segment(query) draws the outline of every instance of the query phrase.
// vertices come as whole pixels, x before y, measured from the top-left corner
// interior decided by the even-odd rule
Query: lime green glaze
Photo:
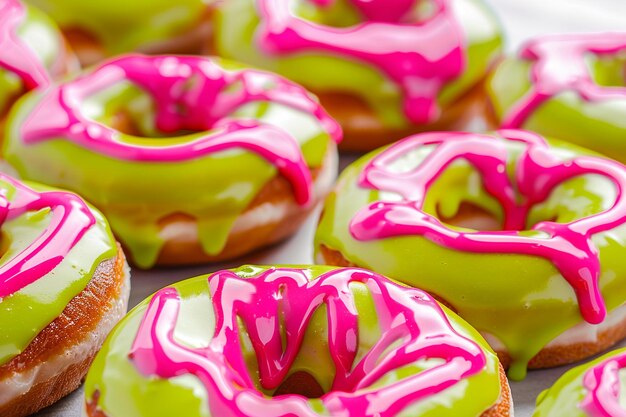
[[[358,210],[375,201],[394,199],[394,195],[358,187],[357,178],[362,169],[381,149],[363,157],[346,169],[340,177],[335,191],[327,199],[315,239],[316,259],[320,260],[319,250],[320,244],[338,251],[350,262],[438,295],[450,303],[461,316],[481,332],[496,336],[506,347],[514,360],[509,373],[513,379],[522,379],[525,375],[528,361],[548,343],[566,330],[583,322],[574,292],[552,263],[544,258],[525,255],[458,252],[436,244],[421,236],[410,236],[364,241],[354,239],[349,230],[349,223]],[[542,220],[568,222],[608,208],[613,202],[617,191],[609,180],[593,175],[574,177],[555,188],[547,200],[533,208],[528,217],[528,227]],[[453,218],[462,202],[472,203],[501,220],[502,208],[483,188],[479,174],[466,161],[458,161],[446,170],[429,190],[424,207],[425,211],[434,215],[438,212],[445,218]],[[593,241],[600,253],[601,270],[600,287],[609,311],[621,305],[626,298],[626,262],[622,259],[626,245],[626,226],[594,236]],[[429,151],[422,148],[405,156],[403,170],[419,164]],[[553,151],[565,157],[586,151],[559,143]],[[522,151],[521,145],[510,143],[513,156]],[[512,156],[508,167],[509,173],[514,169],[516,157]]]
[[[626,101],[622,99],[613,99],[600,102],[585,101],[576,93],[572,91],[558,94],[541,104],[524,123],[521,127],[547,136],[556,138],[589,148],[622,162],[626,161]],[[491,104],[497,120],[500,121],[513,105],[531,90],[530,74],[532,62],[513,58],[508,58],[499,64],[496,70],[489,78],[486,86]],[[590,58],[588,64],[594,80],[601,85],[624,85],[623,74],[616,70],[623,71],[623,58],[617,57],[611,60],[607,59]]]
[[[402,93],[399,87],[379,70],[362,63],[327,54],[301,53],[280,57],[263,54],[253,40],[259,21],[253,0],[231,0],[220,5],[216,12],[216,49],[219,55],[249,63],[280,74],[301,84],[315,92],[344,92],[361,98],[369,104],[386,126],[398,129],[409,126],[410,122],[405,116],[402,107]],[[462,76],[445,86],[439,96],[440,105],[445,108],[482,79],[493,61],[501,53],[502,41],[499,24],[481,0],[454,0],[452,3],[467,41],[467,65]],[[304,1],[294,1],[294,12],[308,20],[331,26],[342,27],[351,25],[359,20],[354,11],[345,0],[335,2],[331,9],[325,9],[323,14]]]
[[[149,303],[148,299],[137,306],[113,331],[97,356],[87,377],[85,388],[86,400],[90,402],[97,390],[100,395],[98,405],[109,417],[168,417],[176,415],[211,417],[207,405],[210,400],[201,382],[193,376],[185,375],[167,380],[142,376],[128,359],[128,354],[143,315]],[[488,364],[483,372],[475,375],[434,396],[428,401],[418,402],[397,417],[459,417],[459,410],[463,410],[463,416],[477,417],[499,400],[500,388],[497,358],[479,334],[460,318],[444,307],[449,319],[456,331],[475,341],[484,348]],[[182,303],[175,334],[176,340],[190,347],[205,347],[212,338],[215,320],[210,298],[207,276],[201,276],[172,285],[180,294]],[[289,375],[303,370],[313,375],[324,389],[329,389],[334,373],[334,366],[328,352],[328,328],[324,308],[320,308],[315,314],[307,329],[300,353],[290,370]],[[377,319],[372,312],[373,302],[370,292],[361,284],[351,284],[359,317],[359,329],[368,329],[360,334],[358,358],[377,341],[378,332]],[[386,384],[429,367],[429,361],[424,362],[386,374],[377,384]],[[242,348],[253,379],[258,380],[255,353],[243,338]],[[235,270],[240,277],[254,277],[268,267],[244,266]],[[308,275],[313,279],[333,268],[324,266],[295,266],[308,270]],[[312,408],[321,413],[325,411],[320,401],[312,400]],[[241,329],[241,334],[246,334],[245,329]]]
[[[44,66],[51,73],[58,73],[60,65],[59,61],[67,57],[64,45],[64,41],[58,29],[52,20],[51,20],[39,10],[33,7],[27,6],[23,22],[19,27],[17,31],[17,35],[22,42],[33,51],[34,55]],[[24,87],[20,78],[13,73],[0,67],[0,115],[4,114],[8,110],[7,106],[18,96],[23,92]]]
[[[121,160],[98,154],[62,139],[53,139],[26,146],[18,139],[20,127],[40,97],[39,93],[31,93],[20,102],[9,116],[3,152],[7,161],[14,166],[22,177],[73,190],[100,209],[107,217],[113,230],[128,250],[135,263],[144,268],[153,266],[164,243],[158,222],[169,215],[184,213],[197,220],[200,241],[207,254],[218,254],[223,249],[234,222],[268,181],[277,175],[276,168],[258,155],[248,151],[236,149],[214,153],[189,161],[152,163]],[[119,112],[128,113],[144,137],[120,134],[119,141],[150,146],[166,146],[191,141],[207,132],[192,133],[168,138],[160,137],[154,125],[155,107],[151,98],[141,90],[127,83],[118,83],[85,102],[85,114],[106,124]],[[232,113],[234,118],[250,118],[282,128],[298,141],[301,146],[305,160],[310,167],[320,167],[332,141],[315,117],[279,104],[263,102],[251,102]]]
[[[130,51],[156,43],[166,41],[174,37],[183,35],[194,28],[199,22],[208,5],[213,0],[180,0],[173,2],[169,0],[87,0],[25,0],[47,12],[59,25],[62,29],[73,28],[82,29],[94,35],[102,44],[108,54],[117,54]]]
[[[6,363],[22,352],[39,332],[60,315],[70,301],[87,286],[95,270],[100,263],[117,255],[117,246],[106,221],[100,213],[93,210],[97,223],[91,228],[86,233],[58,266],[49,274],[12,295],[0,300],[0,365]],[[31,244],[48,226],[50,219],[50,210],[33,211],[2,223],[1,250],[0,265],[4,265]],[[7,193],[10,202],[15,190],[10,184],[0,181],[0,188]],[[51,189],[42,186],[26,183],[30,187],[38,191],[46,191]]]
[[[589,417],[589,415],[578,406],[582,401],[588,392],[584,387],[582,381],[585,374],[588,370],[612,357],[624,353],[626,349],[620,349],[611,352],[593,361],[572,369],[559,378],[553,386],[541,393],[537,399],[537,407],[532,417]],[[626,398],[626,373],[620,370],[621,390],[620,398]]]

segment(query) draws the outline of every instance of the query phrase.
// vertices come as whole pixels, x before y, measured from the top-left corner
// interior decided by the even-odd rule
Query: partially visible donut
[[[419,131],[441,129],[462,129],[484,107],[479,92],[481,83],[501,50],[501,31],[496,19],[481,0],[408,0],[404,1],[370,0],[232,0],[216,3],[213,47],[218,55],[244,62],[278,73],[305,86],[319,96],[322,104],[343,127],[346,136],[340,146],[346,150],[370,150]]]
[[[624,370],[626,366],[626,349],[620,349],[609,353],[589,363],[581,365],[569,371],[556,381],[554,385],[540,394],[537,400],[537,407],[532,417],[622,417],[626,415],[626,410],[623,406],[623,392],[626,381]]]
[[[279,241],[292,234],[330,189],[336,174],[336,143],[341,137],[341,130],[306,90],[273,74],[242,68],[238,65],[216,59],[180,56],[137,56],[121,57],[103,64],[78,78],[42,92],[35,92],[17,106],[9,118],[3,152],[22,177],[69,189],[79,193],[103,212],[134,263],[145,268],[160,264],[187,264],[230,259]]]
[[[0,217],[1,223],[0,296],[0,414],[4,417],[22,417],[35,412],[53,403],[79,386],[92,360],[110,330],[125,313],[129,294],[129,276],[124,256],[113,238],[106,222],[100,213],[90,208],[77,195],[30,184],[24,184],[0,173]]]
[[[356,268],[338,269],[327,267],[267,267],[245,266],[234,270],[222,271],[177,283],[159,291],[132,311],[114,331],[97,357],[86,381],[85,412],[89,417],[162,417],[176,415],[191,417],[277,417],[354,416],[371,417],[416,416],[463,417],[467,416],[500,417],[513,415],[510,391],[497,357],[475,330],[424,292],[401,286],[377,274]]]
[[[546,136],[573,143],[601,153],[622,162],[626,162],[626,73],[624,69],[626,62],[626,32],[620,33],[589,33],[552,35],[532,39],[523,46],[518,55],[507,58],[500,63],[487,82],[491,119],[495,126],[505,128],[522,128],[534,131]]]
[[[57,27],[50,19],[37,9],[25,5],[19,0],[0,0],[0,128],[8,111],[14,101],[26,92],[35,88],[48,86],[51,80],[66,74],[69,69],[76,67],[75,58],[66,48],[65,41]]]

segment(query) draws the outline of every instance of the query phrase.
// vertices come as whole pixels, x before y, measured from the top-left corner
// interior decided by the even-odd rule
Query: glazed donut
[[[90,370],[86,382],[86,415],[92,417],[161,417],[177,415],[234,417],[339,416],[387,417],[400,416],[512,416],[510,391],[497,357],[475,330],[422,291],[403,287],[369,271],[353,268],[337,269],[330,267],[267,267],[245,266],[191,279],[163,289],[134,309],[111,334]]]
[[[607,354],[590,363],[579,366],[567,372],[549,389],[541,393],[537,401],[537,407],[532,417],[621,417],[626,415],[626,410],[623,406],[623,388],[626,381],[623,371],[626,366],[626,349],[620,349]]]
[[[4,156],[23,178],[44,182],[78,192],[107,216],[114,231],[137,266],[147,268],[156,265],[177,265],[230,259],[283,239],[292,234],[331,187],[336,174],[336,142],[342,137],[340,128],[304,89],[272,74],[241,68],[231,63],[196,57],[163,57],[125,56],[106,63],[75,80],[29,96],[9,116]]]
[[[49,14],[59,25],[83,64],[94,64],[107,57],[133,51],[140,51],[146,53],[185,53],[194,54],[202,52],[205,44],[211,33],[209,22],[211,11],[210,4],[215,0],[179,0],[175,2],[168,0],[134,0],[130,1],[118,0],[26,0],[36,5]]]
[[[429,0],[425,1],[351,0],[234,0],[218,3],[215,10],[214,49],[218,55],[234,59],[276,72],[305,86],[318,95],[322,104],[342,126],[346,136],[340,147],[346,150],[370,150],[418,131],[463,127],[471,117],[479,94],[473,90],[483,79],[488,69],[501,50],[501,35],[498,23],[481,0]]]
[[[578,360],[605,349],[626,335],[626,264],[623,259],[626,241],[626,167],[613,161],[585,154],[584,150],[565,144],[550,144],[536,134],[518,130],[503,130],[493,135],[443,132],[416,135],[385,149],[376,151],[360,159],[344,171],[335,190],[327,199],[316,235],[316,260],[321,263],[343,266],[353,265],[367,268],[434,294],[482,333],[499,355],[511,378],[523,379],[527,368],[550,367]]]
[[[622,162],[626,162],[626,123],[626,82],[624,70],[626,46],[626,33],[589,33],[546,36],[532,40],[524,46],[518,56],[505,59],[490,78],[487,85],[492,123],[503,128],[523,128],[589,148]]]
[[[27,91],[39,87],[46,87],[50,82],[51,78],[58,78],[75,66],[74,56],[66,49],[65,42],[56,26],[44,14],[32,7],[25,6],[18,0],[0,0],[0,127],[2,126],[7,113],[14,101]]]
[[[76,195],[31,184],[25,184],[0,173],[0,221],[2,234],[0,276],[0,322],[2,330],[0,337],[0,414],[4,417],[19,417],[28,415],[53,403],[77,388],[108,333],[125,312],[129,293],[128,274],[124,256],[113,238],[106,222],[100,213],[90,208]]]

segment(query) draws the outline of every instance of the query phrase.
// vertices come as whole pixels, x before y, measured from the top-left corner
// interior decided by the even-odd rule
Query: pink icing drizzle
[[[574,91],[584,100],[592,102],[614,99],[623,99],[626,95],[626,88],[601,86],[595,83],[585,60],[586,54],[615,54],[626,49],[626,33],[589,33],[585,34],[565,34],[548,36],[533,40],[527,43],[520,53],[522,59],[533,61],[531,76],[532,88],[526,95],[508,111],[501,124],[505,128],[521,128],[525,122],[540,105],[554,96],[567,91]]]
[[[47,87],[50,81],[48,73],[39,59],[35,56],[34,52],[19,39],[16,32],[25,17],[26,11],[22,3],[18,0],[0,0],[0,67],[18,75],[23,80],[25,87],[29,90],[39,87]]]
[[[458,251],[523,254],[543,257],[551,261],[575,291],[583,318],[593,324],[602,322],[606,316],[606,307],[598,286],[601,269],[597,251],[591,240],[593,234],[610,230],[626,222],[626,199],[623,194],[626,187],[626,168],[621,164],[601,158],[582,156],[564,161],[553,155],[547,143],[539,136],[529,132],[514,130],[502,130],[497,133],[508,140],[524,142],[528,146],[518,160],[513,184],[506,171],[506,163],[510,156],[505,143],[490,136],[466,133],[431,133],[413,136],[392,146],[369,162],[361,174],[358,184],[362,187],[397,193],[404,199],[399,202],[376,202],[360,210],[351,221],[350,232],[357,240],[369,240],[411,235],[420,235],[438,244]],[[504,211],[504,231],[462,232],[450,228],[422,210],[425,196],[429,188],[448,166],[458,159],[465,159],[480,172],[485,189],[499,201]],[[555,186],[571,178],[586,174],[599,174],[612,180],[617,188],[617,198],[612,207],[606,211],[568,223],[545,221],[536,224],[530,229],[547,235],[534,237],[520,235],[517,231],[525,229],[528,214],[533,205],[545,200]],[[405,173],[395,173],[388,170],[388,165],[410,151],[425,145],[437,146],[416,169]],[[524,197],[522,202],[517,201],[517,195]]]
[[[437,303],[428,295],[420,290],[401,287],[372,272],[358,269],[342,269],[330,271],[309,282],[306,271],[286,268],[276,268],[265,271],[255,278],[243,279],[231,271],[220,271],[210,276],[209,281],[216,321],[214,337],[206,348],[189,348],[176,341],[173,336],[181,301],[175,288],[165,288],[154,296],[144,316],[131,349],[130,358],[138,370],[146,376],[168,378],[191,373],[201,381],[207,390],[211,415],[224,417],[318,416],[307,404],[308,398],[292,394],[269,398],[257,390],[246,366],[241,348],[238,318],[242,321],[257,356],[261,386],[272,391],[284,380],[300,350],[305,332],[315,311],[324,304],[327,308],[329,349],[336,369],[331,391],[320,397],[330,416],[389,417],[396,415],[411,404],[442,391],[485,369],[486,356],[479,346],[456,332]],[[366,284],[373,298],[380,322],[381,338],[357,363],[358,337],[358,314],[348,285],[354,282]],[[372,384],[388,372],[425,358],[440,358],[443,362],[421,373],[407,377],[384,387],[372,388]]]
[[[460,75],[465,67],[465,58],[462,35],[447,0],[432,0],[436,11],[427,21],[408,24],[402,23],[416,6],[416,0],[389,1],[385,0],[350,0],[368,22],[348,28],[335,28],[312,23],[299,18],[290,12],[290,3],[294,0],[257,0],[262,22],[257,40],[265,51],[275,54],[290,54],[323,51],[358,60],[374,66],[388,76],[402,88],[405,96],[404,109],[408,118],[415,123],[422,124],[434,121],[440,115],[436,97],[443,86]],[[311,0],[323,8],[337,0]]]
[[[626,417],[626,411],[621,407],[619,399],[621,382],[619,373],[620,369],[626,368],[626,352],[614,357],[613,357],[590,369],[586,372],[583,378],[583,386],[589,392],[579,406],[593,417]]]
[[[0,189],[0,224],[30,212],[38,211],[47,208],[51,209],[51,217],[49,225],[37,239],[21,252],[0,267],[0,297],[6,297],[11,295],[48,274],[58,265],[96,221],[91,211],[81,199],[75,195],[70,193],[54,191],[39,193],[29,188],[4,174],[0,174],[0,181],[10,184],[16,190],[10,201],[7,195],[7,188]]]
[[[282,104],[315,116],[336,142],[341,139],[341,128],[303,88],[271,74],[252,70],[226,71],[216,63],[206,58],[175,56],[161,57],[125,56],[104,64],[91,73],[66,84],[50,88],[21,127],[21,136],[26,144],[61,137],[99,153],[118,159],[151,162],[172,162],[189,160],[231,148],[243,148],[257,154],[271,163],[292,183],[298,203],[305,204],[311,199],[311,176],[297,141],[285,131],[277,127],[252,120],[233,120],[228,115],[247,103],[265,101]],[[86,98],[121,81],[130,81],[152,95],[157,106],[156,127],[164,132],[173,133],[183,130],[210,131],[194,140],[175,145],[154,147],[121,142],[119,132],[82,114],[82,107]]]

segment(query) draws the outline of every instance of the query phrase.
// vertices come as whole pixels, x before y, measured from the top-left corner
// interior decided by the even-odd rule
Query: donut
[[[97,351],[116,322],[125,315],[129,292],[129,278],[124,256],[113,237],[105,219],[76,195],[30,183],[22,183],[4,174],[0,174],[0,221],[1,227],[0,294],[0,414],[4,417],[19,417],[29,415],[51,404],[76,389],[85,375]]]
[[[624,70],[626,46],[626,33],[597,33],[552,35],[533,39],[524,46],[516,57],[511,57],[502,61],[487,82],[488,102],[491,124],[504,128],[523,128],[588,148],[622,162],[626,162],[626,126],[624,122],[626,115],[626,89]]]
[[[479,330],[499,355],[511,378],[523,379],[528,368],[545,368],[576,361],[605,349],[626,336],[626,264],[623,259],[626,241],[626,166],[565,143],[549,142],[535,133],[511,129],[489,134],[438,132],[419,134],[365,156],[343,171],[335,190],[327,199],[315,238],[316,262],[333,265],[364,267],[431,293]]]
[[[54,23],[40,11],[32,7],[24,5],[18,0],[0,0],[0,127],[2,126],[7,113],[12,104],[25,92],[39,87],[43,88],[47,87],[52,79],[60,77],[76,65],[73,56],[66,48],[65,41]]]
[[[107,57],[133,51],[148,53],[186,53],[193,54],[202,52],[211,32],[209,21],[211,10],[210,4],[215,0],[181,0],[174,2],[167,0],[134,0],[130,1],[118,0],[27,0],[49,14],[59,25],[84,65],[94,64]]]
[[[217,3],[214,14],[214,34],[211,47],[218,55],[244,62],[275,72],[303,85],[319,96],[322,104],[343,128],[345,135],[340,148],[353,151],[371,150],[417,131],[430,130],[461,129],[476,115],[477,101],[483,101],[479,86],[501,50],[501,30],[493,15],[481,0],[398,0],[233,0]]]
[[[537,400],[537,407],[532,417],[620,417],[626,415],[626,410],[621,403],[623,396],[622,392],[625,381],[623,370],[626,366],[626,349],[620,349],[609,353],[589,363],[577,367],[564,374],[552,387],[541,393]]]
[[[103,212],[134,263],[143,269],[158,265],[179,265],[231,259],[283,239],[292,234],[330,189],[337,170],[336,143],[341,137],[341,129],[304,89],[272,74],[242,68],[235,64],[216,59],[176,56],[125,56],[105,63],[76,79],[41,92],[32,93],[10,114],[7,126],[8,136],[3,146],[4,157],[22,177],[75,191]]]
[[[85,387],[85,415],[92,417],[156,417],[178,415],[197,417],[376,416],[511,416],[512,408],[509,387],[496,355],[475,330],[424,292],[404,287],[370,271],[353,268],[337,268],[317,266],[281,267],[244,266],[234,270],[224,270],[171,285],[138,305],[111,334],[89,372]]]

